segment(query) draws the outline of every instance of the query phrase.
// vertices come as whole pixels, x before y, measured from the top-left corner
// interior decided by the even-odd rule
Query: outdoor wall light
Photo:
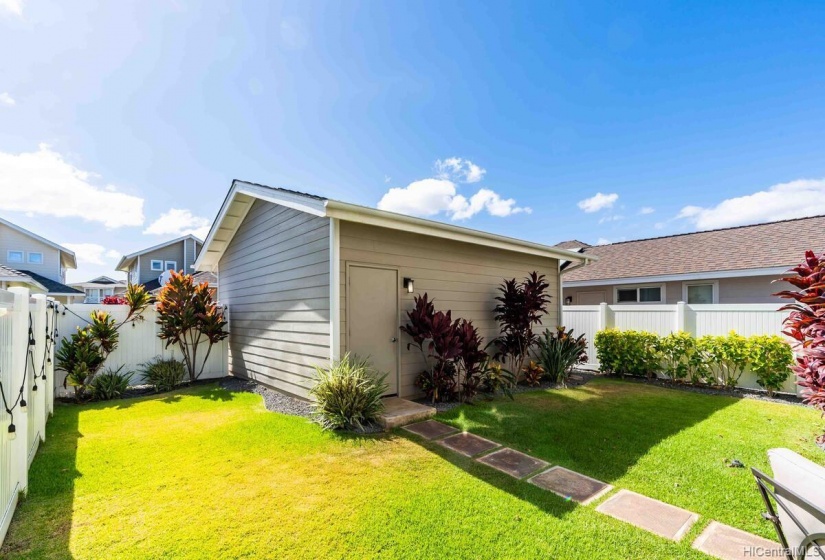
[[[414,282],[412,278],[407,278],[406,276],[403,280],[403,285],[405,289],[408,293],[413,293],[414,291]]]
[[[567,305],[572,305],[573,298],[571,297],[573,296],[567,296],[566,298],[565,296],[564,304]]]

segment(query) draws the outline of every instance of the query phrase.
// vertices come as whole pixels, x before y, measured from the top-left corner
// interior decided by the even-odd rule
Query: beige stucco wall
[[[783,301],[771,294],[786,289],[790,289],[790,285],[783,283],[771,283],[777,277],[771,276],[757,276],[755,277],[727,278],[712,280],[718,283],[719,303],[725,304],[742,303],[771,303]],[[605,303],[614,304],[615,286],[631,286],[627,284],[619,284],[615,285],[584,287],[563,287],[564,298],[573,297],[572,305],[581,304],[587,296],[582,294],[597,292],[603,292]],[[664,285],[665,293],[665,303],[674,304],[683,300],[683,282],[653,282],[648,285]],[[639,286],[649,284],[634,284]]]
[[[435,300],[436,310],[452,310],[453,318],[464,318],[473,321],[487,343],[498,334],[498,327],[493,318],[492,310],[495,304],[496,289],[505,278],[522,278],[534,270],[547,277],[553,302],[543,322],[544,326],[554,328],[558,322],[558,260],[516,253],[410,233],[349,222],[340,222],[340,251],[341,347],[342,355],[347,349],[346,284],[347,263],[373,264],[397,268],[399,279],[406,277],[414,279],[415,293],[406,293],[399,284],[400,310],[403,324],[408,310],[412,309],[414,295],[426,293]],[[409,337],[399,332],[400,373],[399,393],[403,398],[421,394],[414,384],[416,376],[425,367],[418,349],[408,350]]]

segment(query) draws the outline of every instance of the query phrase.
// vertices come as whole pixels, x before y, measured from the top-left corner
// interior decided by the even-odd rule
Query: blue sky
[[[825,213],[825,38],[825,2],[555,3],[407,2],[52,2],[36,0],[0,0],[0,216],[77,250],[81,262],[70,281],[112,272],[118,256],[203,227],[214,218],[233,177],[406,212],[546,243],[573,238],[596,243]]]

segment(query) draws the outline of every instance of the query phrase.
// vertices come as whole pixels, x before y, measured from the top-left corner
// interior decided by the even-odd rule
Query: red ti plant
[[[787,282],[799,289],[795,291],[787,290],[773,294],[782,297],[796,301],[780,308],[791,312],[785,320],[783,333],[795,340],[796,362],[792,369],[797,377],[797,384],[804,388],[803,395],[804,400],[825,413],[825,254],[817,257],[813,251],[806,251],[804,262],[789,271],[796,274],[778,280]],[[817,439],[820,444],[825,443],[825,433]]]
[[[127,305],[128,303],[125,297],[113,295],[103,297],[101,304],[108,305]]]
[[[451,400],[459,396],[464,400],[469,400],[477,393],[481,375],[486,365],[487,355],[482,348],[482,340],[477,330],[469,320],[452,320],[451,311],[436,311],[432,302],[426,294],[414,298],[415,306],[413,310],[407,312],[408,323],[400,327],[402,331],[410,336],[413,341],[407,345],[408,349],[414,346],[420,350],[428,369],[419,374],[416,383],[433,402]]]
[[[542,316],[547,313],[547,308],[552,298],[546,293],[549,285],[545,280],[545,276],[534,271],[520,283],[515,279],[505,280],[498,288],[500,295],[495,298],[499,303],[494,308],[494,318],[500,325],[500,335],[491,342],[499,349],[495,358],[509,361],[510,371],[522,372],[524,363],[528,356],[530,348],[538,342],[538,336],[533,331],[534,327],[541,323]]]

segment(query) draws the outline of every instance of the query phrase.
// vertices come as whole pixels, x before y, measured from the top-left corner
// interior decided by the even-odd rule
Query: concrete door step
[[[428,419],[432,417],[437,413],[435,408],[397,397],[388,397],[383,399],[384,407],[384,411],[378,418],[378,423],[388,431],[398,427]]]

